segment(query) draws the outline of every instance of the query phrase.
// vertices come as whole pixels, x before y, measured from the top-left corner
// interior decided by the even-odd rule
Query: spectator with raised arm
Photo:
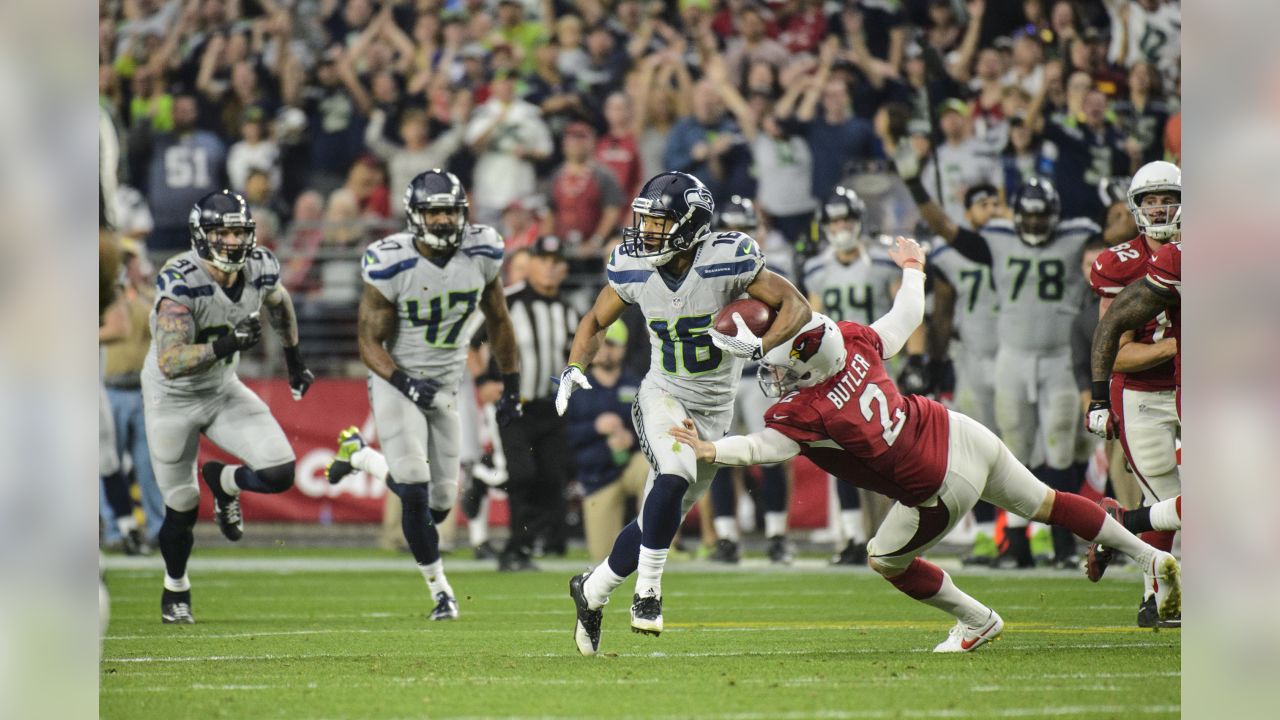
[[[490,99],[476,109],[466,129],[465,142],[477,158],[473,176],[474,221],[486,224],[497,223],[502,211],[512,200],[535,192],[537,183],[535,163],[548,157],[553,151],[552,139],[537,107],[516,97],[514,76],[499,73],[493,80]]]

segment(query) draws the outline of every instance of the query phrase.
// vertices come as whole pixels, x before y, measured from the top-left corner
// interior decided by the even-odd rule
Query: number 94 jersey
[[[162,300],[169,300],[185,307],[190,311],[196,329],[195,344],[209,343],[231,332],[236,324],[250,315],[261,310],[264,298],[275,290],[280,281],[280,265],[275,256],[265,248],[253,249],[240,272],[242,279],[238,296],[233,289],[231,293],[217,285],[193,250],[172,257],[161,269],[156,278],[156,298],[149,320],[153,339],[144,363],[142,374],[150,385],[183,394],[200,394],[217,391],[234,378],[239,358],[239,352],[219,361],[199,372],[174,378],[166,378],[158,367],[155,342],[156,332],[156,310]]]
[[[460,379],[468,343],[482,321],[477,308],[485,287],[499,275],[503,257],[503,241],[498,232],[485,225],[469,225],[460,246],[442,267],[426,258],[416,249],[412,233],[396,233],[369,245],[362,259],[362,278],[397,308],[397,332],[387,348],[396,365],[412,375],[437,379],[447,388],[454,388]]]
[[[710,233],[697,246],[692,265],[683,279],[674,282],[641,261],[614,250],[607,265],[607,280],[625,303],[639,305],[649,331],[651,346],[650,369],[644,381],[669,393],[689,409],[709,410],[732,406],[742,373],[743,362],[715,346],[707,333],[720,310],[730,302],[743,296],[766,263],[759,246],[749,235],[737,232]]]

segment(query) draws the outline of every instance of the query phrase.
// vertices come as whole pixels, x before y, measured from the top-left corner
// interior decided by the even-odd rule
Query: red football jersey
[[[765,424],[801,444],[801,454],[835,477],[915,507],[936,493],[945,476],[948,464],[949,420],[945,406],[922,396],[901,396],[882,363],[882,340],[872,328],[851,322],[839,322],[847,352],[846,367],[824,383],[787,394],[766,412]]]
[[[1114,246],[1102,253],[1092,267],[1090,282],[1094,293],[1105,298],[1113,298],[1129,284],[1142,280],[1147,275],[1147,266],[1153,255],[1145,239],[1140,236],[1131,241]],[[1135,373],[1115,373],[1112,378],[1123,381],[1123,388],[1141,391],[1165,391],[1175,389],[1175,362],[1169,361]],[[1134,334],[1137,342],[1153,343],[1167,336],[1171,322],[1166,313],[1161,313],[1157,318],[1147,323]]]
[[[1175,305],[1166,312],[1170,320],[1170,336],[1178,341],[1178,349],[1175,358],[1175,379],[1176,387],[1180,388],[1181,350],[1182,346],[1180,331],[1181,241],[1167,243],[1161,247],[1151,259],[1148,265],[1146,280],[1151,287],[1162,295],[1172,295],[1176,300]]]

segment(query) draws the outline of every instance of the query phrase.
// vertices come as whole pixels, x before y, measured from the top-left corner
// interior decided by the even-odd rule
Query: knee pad
[[[452,481],[432,479],[428,484],[430,499],[430,505],[433,511],[438,510],[442,511],[446,514],[454,506],[458,493],[458,483],[456,477]]]
[[[450,514],[451,508],[441,509],[430,508],[430,513],[434,524],[441,524],[448,516]]]
[[[163,493],[163,501],[166,508],[166,516],[175,510],[183,512],[190,511],[194,512],[199,504],[199,486],[193,483],[175,488]]]
[[[295,471],[295,462],[290,462],[283,464],[254,471],[271,493],[280,493],[288,490],[294,485]]]

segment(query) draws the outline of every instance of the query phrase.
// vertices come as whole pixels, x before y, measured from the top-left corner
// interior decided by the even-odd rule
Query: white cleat
[[[660,635],[663,630],[662,599],[656,596],[635,594],[633,598],[633,603],[631,609],[631,629],[636,633],[656,636]]]
[[[1163,620],[1170,620],[1181,615],[1181,590],[1180,567],[1178,562],[1171,554],[1158,550],[1153,557],[1150,572],[1152,579],[1159,618]]]
[[[992,610],[986,622],[976,627],[967,626],[959,620],[949,632],[947,639],[937,645],[934,649],[934,653],[963,653],[970,652],[986,643],[998,639],[1003,631],[1004,625],[1002,618]]]

